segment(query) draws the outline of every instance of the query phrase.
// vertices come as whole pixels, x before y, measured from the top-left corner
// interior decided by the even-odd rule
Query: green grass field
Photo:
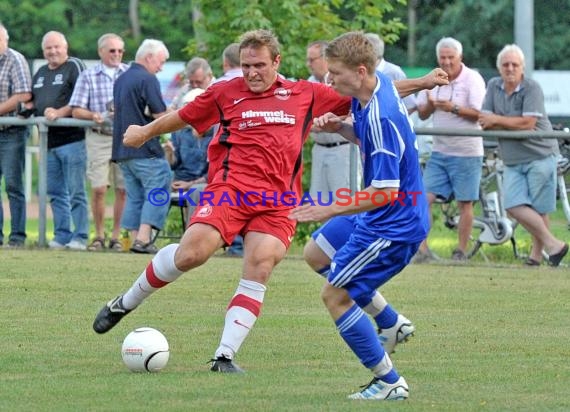
[[[148,256],[26,250],[1,250],[0,300],[2,304],[2,351],[0,358],[0,411],[335,411],[360,410],[437,411],[569,411],[570,341],[570,286],[568,268],[523,268],[519,263],[511,265],[411,265],[382,289],[393,305],[416,323],[416,336],[393,354],[394,365],[410,384],[410,399],[400,403],[349,401],[345,396],[368,382],[371,377],[342,342],[318,297],[322,280],[299,259],[291,256],[278,266],[270,282],[262,315],[237,357],[238,364],[248,371],[244,377],[209,373],[207,363],[218,344],[226,306],[240,276],[240,260],[218,257],[157,293],[106,335],[96,335],[91,328],[93,318],[104,302],[129,286],[148,261]],[[124,336],[138,326],[157,327],[168,337],[172,354],[166,369],[156,374],[133,374],[121,363],[120,348]]]

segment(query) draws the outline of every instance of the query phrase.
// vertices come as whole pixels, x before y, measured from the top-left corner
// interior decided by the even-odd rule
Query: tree
[[[329,2],[320,0],[284,0],[277,2],[270,0],[235,0],[230,8],[226,0],[195,0],[192,5],[202,11],[201,16],[194,22],[195,36],[191,38],[185,50],[192,56],[199,55],[209,60],[213,68],[221,67],[221,54],[226,45],[237,40],[241,34],[247,31],[260,28],[272,30],[278,37],[282,46],[283,60],[280,71],[288,76],[299,78],[308,76],[305,61],[306,45],[312,41],[322,39],[331,39],[348,30],[363,30],[376,32],[393,39],[404,27],[399,18],[384,19],[385,15],[394,10],[393,2],[386,0],[334,0]],[[399,0],[395,3],[404,8],[405,0]]]

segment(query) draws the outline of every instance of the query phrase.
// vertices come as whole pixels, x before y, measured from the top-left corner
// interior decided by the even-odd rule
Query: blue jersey
[[[378,82],[372,98],[364,108],[357,99],[352,98],[352,113],[354,121],[354,129],[361,151],[365,187],[384,188],[399,188],[398,196],[390,199],[387,205],[359,214],[356,223],[390,241],[415,242],[425,239],[429,230],[429,221],[426,195],[423,186],[419,161],[417,140],[405,107],[392,81],[377,71]]]

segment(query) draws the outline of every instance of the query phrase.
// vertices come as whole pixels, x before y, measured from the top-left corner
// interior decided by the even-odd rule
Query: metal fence
[[[78,127],[92,127],[98,125],[94,122],[69,118],[61,118],[54,121],[49,121],[42,117],[35,117],[28,119],[24,119],[16,117],[0,117],[0,126],[13,125],[21,125],[26,126],[37,125],[39,132],[39,149],[37,150],[39,154],[38,173],[38,201],[39,211],[38,220],[38,230],[39,234],[38,241],[39,246],[43,247],[47,245],[46,237],[47,189],[47,134],[49,126]],[[540,138],[570,139],[570,133],[562,131],[554,131],[550,132],[538,131],[506,131],[502,130],[490,131],[486,131],[467,129],[421,128],[415,128],[416,133],[420,135],[442,135],[465,136],[481,136],[487,140],[495,140],[499,138],[519,139]],[[357,173],[354,166],[351,175],[351,185],[355,182]],[[352,162],[353,166],[358,162]]]

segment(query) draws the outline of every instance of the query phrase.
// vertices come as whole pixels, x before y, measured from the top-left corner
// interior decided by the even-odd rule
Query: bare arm
[[[484,130],[534,130],[536,126],[537,118],[533,116],[503,116],[491,113],[481,113],[478,118],[479,123]]]
[[[105,119],[104,115],[102,113],[94,112],[84,108],[78,107],[73,107],[72,110],[72,117],[79,119],[90,120],[91,120],[97,123],[103,123]]]
[[[127,146],[138,148],[142,146],[147,141],[154,137],[165,133],[169,133],[180,129],[188,125],[179,116],[178,111],[174,111],[162,116],[148,124],[144,126],[134,125],[129,126],[124,135],[123,143]]]
[[[439,85],[445,85],[449,84],[448,76],[446,72],[439,68],[435,68],[429,73],[419,78],[411,79],[406,79],[394,81],[397,90],[401,97],[405,97],[413,93],[426,89],[431,89]]]
[[[341,135],[346,139],[352,142],[352,143],[356,143],[356,136],[353,129],[352,122],[350,118],[345,119],[341,117],[329,112],[319,117],[314,119],[313,124],[317,128],[322,131],[332,133],[337,133]]]
[[[289,218],[300,222],[315,221],[324,221],[334,216],[341,215],[348,215],[360,213],[375,209],[388,204],[398,198],[399,193],[397,188],[384,188],[380,189],[370,186],[362,191],[357,192],[353,197],[344,197],[329,205],[322,205],[318,204],[314,205],[310,203],[297,207],[290,213]]]
[[[48,107],[45,109],[43,114],[46,118],[46,119],[51,121],[55,120],[59,118],[67,117],[71,117],[72,113],[72,108],[68,105],[63,106],[63,107],[56,109],[52,107]]]
[[[0,103],[0,115],[2,115],[16,110],[19,102],[25,102],[29,101],[32,97],[31,93],[16,93],[11,96],[6,100]]]

